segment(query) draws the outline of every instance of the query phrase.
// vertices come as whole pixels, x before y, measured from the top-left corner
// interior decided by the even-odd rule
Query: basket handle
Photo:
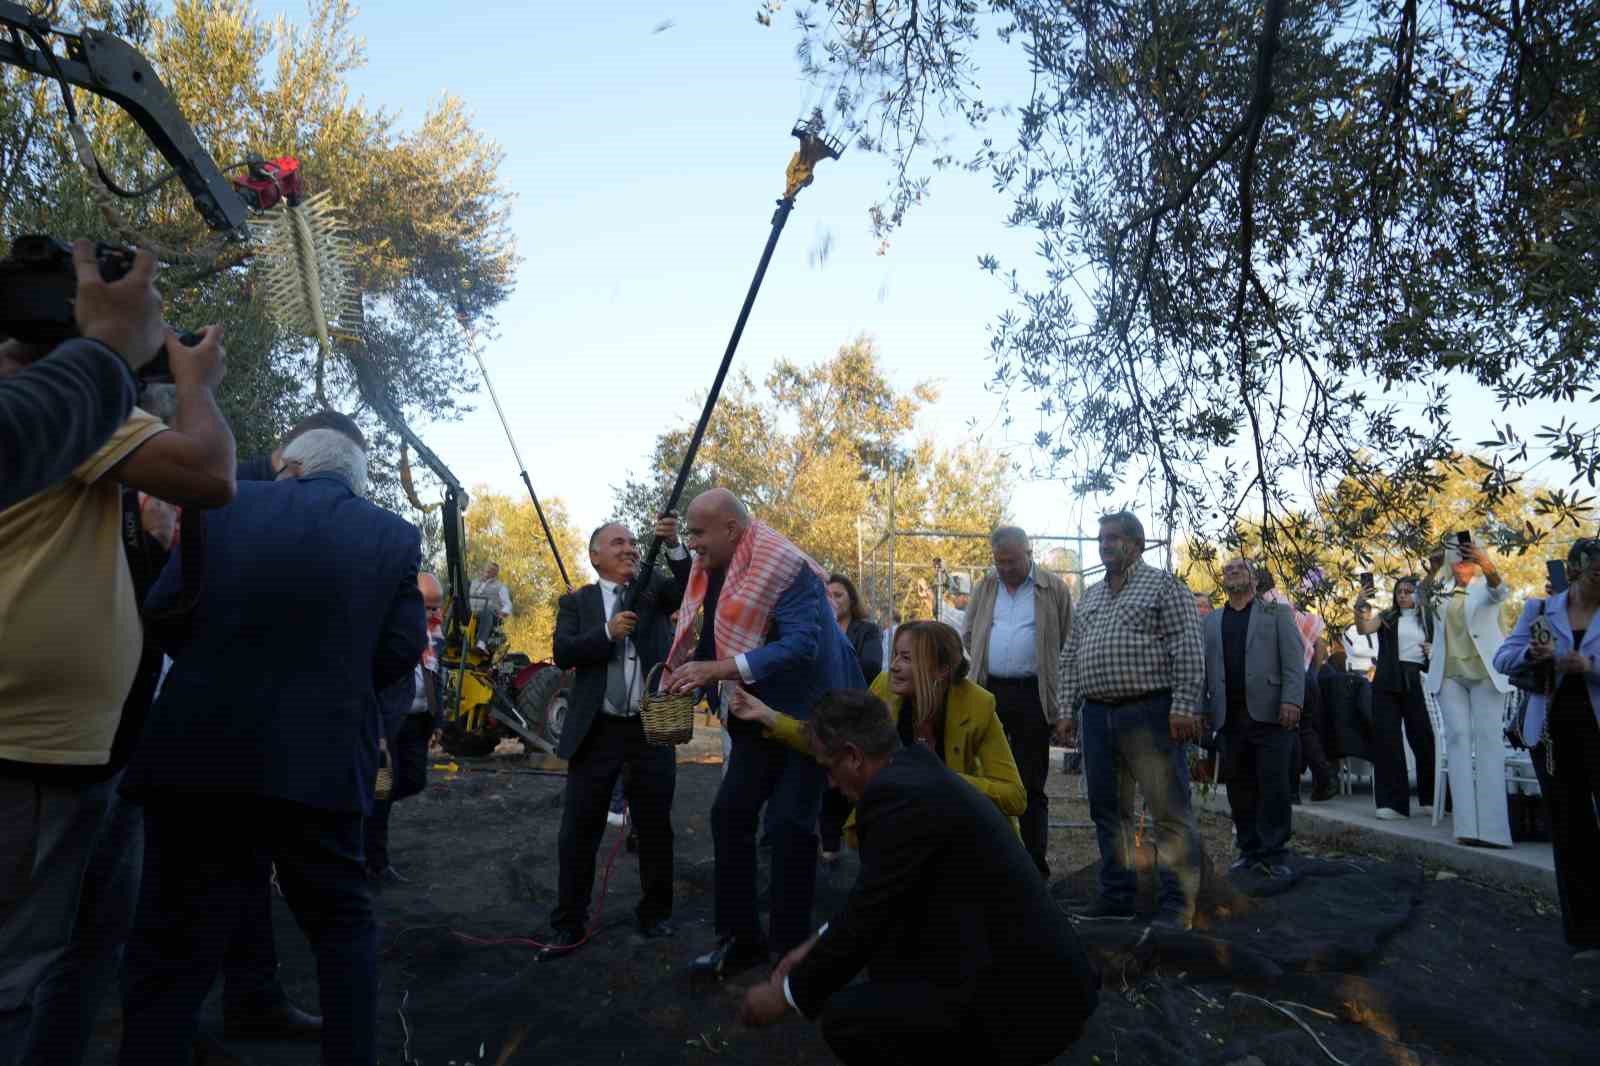
[[[645,687],[645,696],[651,695],[655,687],[658,676],[666,663],[665,658],[653,666],[646,676]]]

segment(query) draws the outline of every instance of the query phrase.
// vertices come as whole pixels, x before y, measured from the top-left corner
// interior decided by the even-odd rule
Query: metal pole
[[[891,450],[890,458],[888,505],[888,554],[887,558],[888,582],[891,616],[892,622],[893,612],[898,607],[898,601],[895,576],[895,541],[896,519],[895,500],[897,475],[895,457]]]
[[[470,345],[519,469],[520,476],[526,486],[560,575],[568,591],[572,590],[573,586],[563,561],[552,531],[530,479],[485,364],[474,340]],[[458,318],[466,330],[465,312],[458,310]],[[469,330],[469,339],[473,336]]]
[[[667,514],[676,508],[684,489],[743,332],[779,239],[795,202],[791,195],[777,201],[777,209],[772,220],[770,233],[740,311],[720,365],[667,502],[660,513]],[[652,534],[640,574],[651,574],[660,550],[660,540]],[[624,608],[631,609],[646,582],[640,581],[630,585],[625,596]]]
[[[864,559],[863,552],[862,515],[858,514],[856,521],[857,545],[857,562],[856,575],[858,580],[864,579],[863,566]]]

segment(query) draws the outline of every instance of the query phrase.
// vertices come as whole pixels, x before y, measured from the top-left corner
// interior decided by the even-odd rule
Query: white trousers
[[[1444,727],[1455,839],[1474,839],[1507,846],[1511,845],[1505,777],[1504,717],[1505,697],[1489,679],[1467,684],[1449,677],[1443,679],[1437,699]]]

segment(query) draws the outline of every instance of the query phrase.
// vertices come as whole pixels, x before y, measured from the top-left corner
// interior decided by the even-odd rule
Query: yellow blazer
[[[941,756],[946,765],[992,801],[1018,827],[1017,818],[1026,809],[1027,797],[1009,745],[996,713],[994,695],[969,680],[962,680],[947,694]],[[803,722],[780,712],[767,735],[797,750],[811,753]],[[881,673],[872,683],[869,690],[885,702],[898,726],[903,700],[889,689],[888,672]],[[846,825],[846,835],[854,847],[854,811]]]

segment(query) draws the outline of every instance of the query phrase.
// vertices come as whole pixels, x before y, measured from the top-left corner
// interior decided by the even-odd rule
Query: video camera
[[[45,235],[21,235],[13,241],[8,257],[0,260],[0,335],[32,344],[54,346],[79,335],[74,313],[77,285],[76,270],[70,245]],[[96,245],[96,255],[102,279],[113,283],[126,275],[134,263],[135,251],[120,246],[102,243]],[[164,349],[137,371],[137,378],[146,385],[173,381],[169,363]],[[201,336],[185,332],[179,339],[186,347],[199,343]]]

